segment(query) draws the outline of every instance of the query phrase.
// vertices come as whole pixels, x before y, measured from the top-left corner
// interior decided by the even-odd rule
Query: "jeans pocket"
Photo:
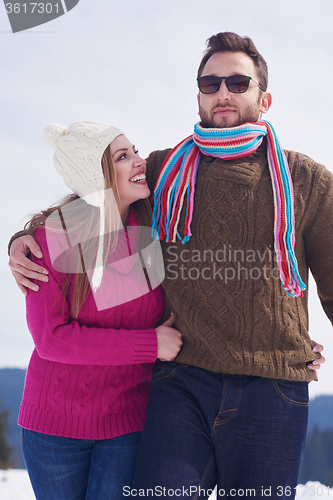
[[[175,373],[182,369],[183,368],[185,368],[189,365],[175,363],[171,362],[161,362],[160,364],[152,376],[152,384],[155,384],[154,383],[168,378],[169,379],[174,377]]]
[[[152,383],[153,383],[160,378],[164,376],[165,372],[165,363],[161,362],[160,362],[158,366],[154,372],[152,376]]]
[[[299,381],[295,381],[276,379],[271,379],[276,392],[280,398],[289,403],[293,405],[305,407],[309,405],[308,384],[307,382]]]

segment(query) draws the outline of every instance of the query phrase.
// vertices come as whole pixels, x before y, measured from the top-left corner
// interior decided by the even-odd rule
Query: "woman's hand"
[[[173,314],[165,323],[156,328],[158,348],[157,358],[163,361],[172,361],[177,355],[181,348],[182,344],[182,333],[172,327],[174,320]]]
[[[319,370],[321,366],[321,364],[325,363],[325,358],[321,353],[322,352],[324,348],[321,344],[319,344],[312,340],[312,348],[313,352],[315,352],[320,353],[320,355],[320,357],[314,360],[311,364],[307,365],[307,368],[311,370],[315,371],[315,381],[319,381],[318,380],[317,370]]]
[[[34,291],[39,291],[39,286],[32,282],[26,278],[31,278],[37,280],[47,282],[48,280],[48,271],[44,268],[34,263],[28,258],[26,257],[30,252],[38,258],[42,258],[43,256],[39,246],[33,237],[29,235],[18,237],[13,241],[10,248],[10,255],[9,266],[16,281],[19,288],[25,296],[28,294],[28,288]]]

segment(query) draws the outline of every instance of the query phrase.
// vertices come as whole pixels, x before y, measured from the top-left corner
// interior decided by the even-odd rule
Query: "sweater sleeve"
[[[26,230],[21,230],[13,235],[10,239],[8,245],[8,256],[10,256],[10,251],[12,243],[17,239],[23,236],[25,236],[29,234]]]
[[[321,301],[324,311],[333,324],[333,261],[332,257],[333,253],[333,174],[322,166],[319,166],[313,191],[315,200],[314,205],[312,204],[311,217],[304,235],[307,262],[310,268],[316,282],[318,295]]]
[[[157,340],[155,328],[137,329],[119,329],[85,326],[77,320],[70,317],[70,305],[61,292],[63,280],[63,275],[55,270],[51,264],[45,239],[39,235],[45,231],[39,230],[36,234],[36,239],[41,246],[44,257],[37,261],[49,270],[49,283],[38,282],[40,289],[38,293],[30,291],[26,299],[26,310],[28,327],[32,336],[37,352],[41,358],[62,363],[89,365],[127,365],[151,362],[155,362],[157,355]],[[148,307],[148,300],[145,306]]]

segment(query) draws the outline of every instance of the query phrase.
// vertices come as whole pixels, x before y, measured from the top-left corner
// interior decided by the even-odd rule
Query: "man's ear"
[[[260,109],[261,113],[267,113],[272,103],[272,98],[271,94],[267,92],[263,92],[263,94],[261,97],[261,102]]]

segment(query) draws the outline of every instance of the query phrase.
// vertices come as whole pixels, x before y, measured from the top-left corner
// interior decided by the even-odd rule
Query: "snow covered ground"
[[[0,469],[0,500],[34,500],[35,498],[26,470],[15,469],[3,470]]]
[[[0,500],[33,500],[35,499],[26,470],[0,470]],[[333,488],[329,489],[328,487],[322,485],[318,482],[308,482],[305,486],[301,485],[298,486],[296,500],[308,499],[317,500],[324,500],[327,498],[333,498]],[[209,500],[215,500],[216,496],[212,495]],[[271,498],[277,498],[272,493]],[[246,493],[240,495],[246,497]]]

